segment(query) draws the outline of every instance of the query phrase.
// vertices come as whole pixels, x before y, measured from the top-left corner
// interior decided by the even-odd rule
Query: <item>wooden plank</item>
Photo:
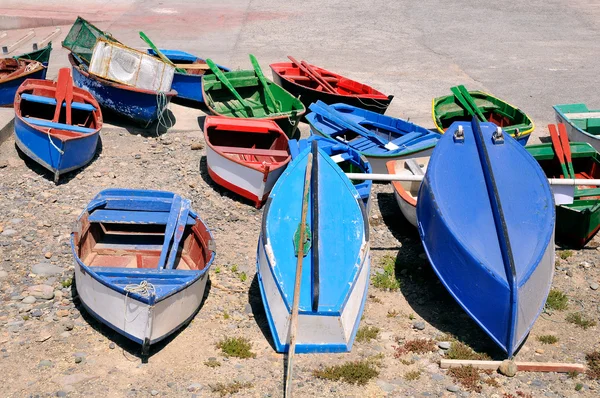
[[[536,362],[515,362],[519,371],[544,372],[553,372],[564,373],[573,372],[573,371],[582,373],[586,372],[586,366],[582,364],[570,363],[537,362]],[[473,366],[474,368],[486,370],[497,370],[502,362],[503,361],[490,361],[468,360],[459,360],[441,359],[440,366],[442,369],[446,369],[465,366]]]
[[[242,154],[258,156],[289,156],[288,152],[284,150],[258,149],[252,148],[233,147],[225,146],[215,146],[215,149],[221,152],[229,154]]]
[[[11,52],[23,43],[35,36],[35,32],[34,30],[30,30],[27,34],[13,44],[7,46],[3,46],[2,49],[3,54],[8,54]]]
[[[296,81],[314,81],[310,77],[304,76],[291,75],[283,74],[282,76],[285,78]],[[322,79],[328,82],[337,83],[339,79],[334,77],[328,77],[322,76]]]
[[[564,113],[564,116],[568,118],[569,119],[585,119],[596,118],[600,118],[600,112],[582,112],[580,113]]]
[[[210,70],[210,66],[209,68],[208,64],[197,64],[192,63],[188,64],[174,64],[176,68],[186,69],[201,70]]]

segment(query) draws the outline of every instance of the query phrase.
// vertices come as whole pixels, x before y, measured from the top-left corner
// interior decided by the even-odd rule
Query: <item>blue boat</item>
[[[404,120],[395,118],[345,104],[327,105],[321,101],[317,101],[309,107],[312,112],[305,116],[311,127],[311,132],[346,144],[358,151],[370,162],[374,174],[387,174],[386,163],[387,161],[429,156],[441,135]]]
[[[372,173],[370,163],[357,151],[347,145],[320,136],[312,135],[306,139],[298,140],[289,140],[289,147],[292,160],[297,156],[305,149],[311,146],[312,141],[316,141],[321,149],[346,173]],[[372,180],[359,180],[353,182],[355,187],[359,194],[368,213],[370,206],[370,195],[372,184]]]
[[[296,343],[296,351],[304,353],[321,352],[346,352],[351,350],[366,300],[370,268],[368,222],[365,209],[357,191],[342,171],[324,150],[319,148],[314,140],[312,146],[299,153],[277,182],[265,205],[257,255],[257,272],[260,289],[275,347],[278,352],[286,352],[289,346],[290,317],[294,293],[299,234],[306,171],[309,152],[313,154],[309,205],[307,215],[307,233],[310,239],[302,245],[304,255],[301,278]]]
[[[14,99],[15,119],[15,142],[23,153],[54,174],[54,182],[58,183],[60,175],[84,166],[92,160],[95,155],[100,131],[102,127],[102,116],[99,105],[92,95],[87,91],[73,86],[70,68],[62,68],[56,81],[28,79],[18,89]]]
[[[47,70],[47,66],[39,62],[33,60],[23,59],[6,58],[0,60],[0,106],[5,107],[13,106],[14,101],[17,90],[26,79],[45,79]]]
[[[197,214],[190,209],[190,201],[170,192],[144,190],[108,189],[98,193],[79,216],[71,236],[71,246],[75,262],[75,275],[77,292],[85,309],[95,318],[117,332],[142,346],[142,354],[147,356],[150,345],[162,340],[189,322],[198,311],[203,300],[209,270],[215,256],[215,246],[211,233]]]
[[[186,70],[187,73],[175,72],[172,83],[172,89],[178,92],[175,98],[196,103],[204,103],[202,88],[202,78],[204,74],[212,74],[205,61],[205,60],[187,52],[176,50],[160,49],[160,52],[172,62],[181,68]],[[220,65],[216,65],[223,71],[230,71],[230,69]],[[157,55],[152,49],[147,49],[147,52],[152,55]],[[203,66],[206,65],[206,68],[198,68],[198,66]]]
[[[418,229],[429,260],[442,283],[458,303],[489,336],[499,346],[511,357],[524,341],[543,308],[551,286],[555,259],[554,237],[555,215],[553,197],[546,177],[539,165],[523,146],[493,123],[480,123],[475,119],[471,122],[454,122],[439,141],[431,157],[417,200]]]
[[[73,74],[73,79],[76,85],[89,91],[96,99],[102,108],[127,119],[146,128],[156,121],[159,117],[166,109],[170,101],[177,93],[174,89],[166,93],[161,93],[150,90],[141,89],[106,80],[88,73],[87,66],[76,54],[71,53],[67,56],[72,66]]]

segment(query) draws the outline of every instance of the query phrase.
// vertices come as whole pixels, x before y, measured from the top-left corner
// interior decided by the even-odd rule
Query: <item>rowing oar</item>
[[[276,114],[281,111],[281,103],[276,100],[272,93],[268,83],[260,66],[256,58],[253,54],[249,54],[249,57],[253,66],[255,72],[259,80],[263,87],[265,92],[272,103]]]
[[[423,180],[424,176],[418,175],[409,175],[387,174],[350,173],[344,173],[349,179],[354,180],[390,181],[419,182]],[[547,178],[549,185],[558,186],[575,186],[579,185],[600,186],[600,179],[574,179],[552,178]]]
[[[558,132],[554,124],[549,124],[548,127],[554,151],[559,162],[562,170],[562,172],[565,178],[569,178],[570,176],[567,168],[565,162],[563,148],[562,144],[559,137]]]
[[[141,39],[146,42],[160,59],[164,62],[171,66],[175,67],[176,72],[177,72],[185,74],[188,72],[186,70],[178,67],[157,48],[154,44],[144,33],[140,31],[139,34]]]
[[[304,66],[304,64],[297,61],[294,57],[290,56],[287,57],[292,61],[293,65],[294,64],[310,78],[316,82],[324,88],[324,90],[330,93],[335,94],[335,90],[325,81],[321,79]]]
[[[252,117],[254,116],[252,108],[241,96],[235,89],[231,83],[224,74],[219,68],[212,60],[207,58],[205,61],[209,66],[211,70],[222,84],[229,90],[245,109],[246,113],[245,117]]]
[[[310,192],[310,188],[313,162],[313,156],[312,152],[307,155],[307,166],[306,166],[302,205],[301,220],[299,227],[299,238],[296,269],[295,282],[293,301],[291,316],[289,338],[289,344],[287,366],[286,380],[285,397],[290,398],[292,395],[292,379],[293,359],[295,351],[297,326],[298,320],[300,292],[300,287],[302,276],[302,264],[303,264],[306,223]]]
[[[571,153],[569,140],[565,125],[563,123],[559,123],[558,125],[559,137],[562,145],[565,158],[570,176],[570,178],[575,178],[575,172],[573,167]]]

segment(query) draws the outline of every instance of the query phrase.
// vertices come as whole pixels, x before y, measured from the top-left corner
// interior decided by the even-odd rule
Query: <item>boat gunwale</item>
[[[557,107],[568,105],[574,105],[572,104],[557,104],[559,105],[554,105],[553,108],[558,116],[568,124],[587,137],[600,141],[600,133],[599,135],[595,135],[590,133],[576,125],[570,118],[566,117],[565,113],[560,109]],[[589,109],[588,112],[590,112]],[[588,119],[587,117],[586,120]]]
[[[18,58],[17,61],[20,61],[25,62],[29,64],[33,63],[37,63],[39,64],[36,68],[31,71],[27,72],[23,72],[23,73],[16,76],[14,76],[8,79],[0,80],[0,87],[5,83],[14,81],[15,80],[24,78],[28,79],[27,77],[33,74],[48,68],[44,64],[38,61],[22,58]]]

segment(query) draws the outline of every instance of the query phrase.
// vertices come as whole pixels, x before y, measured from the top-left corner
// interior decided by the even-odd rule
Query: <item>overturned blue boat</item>
[[[190,209],[190,201],[170,192],[143,190],[109,189],[99,192],[86,207],[77,220],[71,239],[71,246],[75,261],[75,274],[77,291],[83,305],[90,314],[101,322],[133,341],[142,345],[142,354],[147,355],[150,345],[167,337],[190,321],[198,311],[203,300],[209,270],[215,256],[215,246],[211,233],[197,214]]]
[[[299,153],[277,182],[265,205],[257,256],[257,274],[262,298],[275,347],[278,352],[286,352],[289,346],[290,323],[295,285],[297,257],[302,246],[303,260],[299,297],[299,312],[296,337],[296,352],[343,352],[350,351],[359,325],[367,293],[370,266],[368,224],[366,213],[360,196],[350,181],[325,151],[317,147],[317,142],[313,141],[310,147]],[[306,233],[309,237],[307,242],[299,242],[304,186],[309,152],[313,158],[310,186]]]
[[[488,335],[511,357],[524,341],[544,307],[551,285],[554,268],[554,236],[555,216],[553,198],[546,176],[532,156],[514,139],[492,123],[480,123],[475,119],[471,122],[458,122],[452,124],[437,145],[432,155],[418,196],[417,207],[418,228],[427,255],[433,268],[443,284],[459,304]]]
[[[312,133],[323,136],[347,144],[365,156],[371,165],[374,174],[387,174],[386,161],[397,160],[429,156],[441,135],[407,121],[348,105],[342,104],[327,105],[320,100],[309,107],[312,112],[305,116],[310,125]]]
[[[197,104],[204,103],[202,87],[202,79],[205,74],[213,74],[205,60],[187,52],[178,50],[159,49],[159,51],[178,67],[186,71],[184,73],[176,71],[173,78],[172,87],[177,93],[175,98]],[[230,71],[230,69],[220,65],[216,66],[224,72]],[[147,52],[152,55],[156,55],[153,49],[147,49]]]
[[[61,68],[56,81],[31,79],[26,80],[18,89],[14,99],[15,119],[15,140],[18,148],[30,158],[54,174],[54,182],[58,183],[61,174],[83,167],[95,157],[100,132],[103,122],[99,105],[92,95],[87,91],[73,86],[70,68]]]
[[[292,160],[307,148],[310,147],[313,141],[317,142],[319,147],[346,173],[372,173],[372,169],[369,162],[360,153],[349,146],[337,141],[315,135],[309,137],[301,140],[289,140],[289,147]],[[370,206],[370,195],[372,184],[372,180],[360,180],[353,181],[354,185],[360,196],[366,209],[368,215]]]

